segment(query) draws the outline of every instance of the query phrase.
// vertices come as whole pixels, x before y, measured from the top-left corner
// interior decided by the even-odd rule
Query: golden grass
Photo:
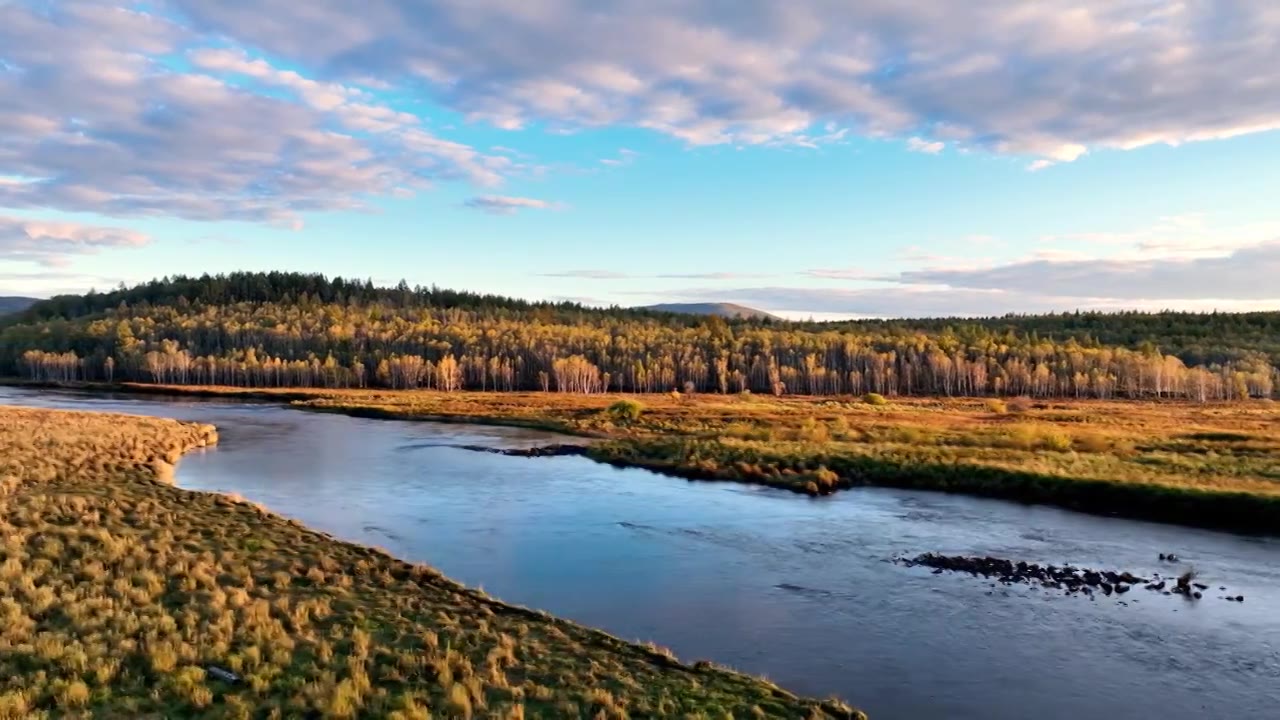
[[[277,718],[306,716],[411,718],[636,717],[860,717],[840,703],[802,700],[765,682],[705,665],[684,666],[663,653],[541,614],[500,603],[447,580],[429,568],[403,563],[378,551],[333,540],[231,497],[183,491],[156,480],[184,451],[217,440],[211,427],[153,419],[0,407],[0,609],[0,718],[149,717]],[[209,673],[210,666],[235,671],[243,682],[229,685]]]

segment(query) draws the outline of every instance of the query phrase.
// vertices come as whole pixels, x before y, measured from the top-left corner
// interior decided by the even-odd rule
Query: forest
[[[816,323],[698,317],[624,308],[590,308],[569,303],[542,303],[428,287],[377,288],[371,281],[275,272],[164,278],[130,288],[46,300],[0,322],[0,373],[46,382],[93,381],[264,387],[384,388],[494,391],[748,393],[825,395],[980,396],[1175,398],[1204,401],[1273,397],[1280,376],[1280,313],[1080,313],[976,319],[880,320]]]

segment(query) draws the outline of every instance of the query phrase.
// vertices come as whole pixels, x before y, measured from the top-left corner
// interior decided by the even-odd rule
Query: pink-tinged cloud
[[[563,208],[560,204],[533,198],[496,195],[483,195],[470,198],[463,203],[467,207],[492,214],[505,215],[511,215],[523,210],[551,210]]]
[[[0,216],[0,260],[32,262],[47,266],[65,265],[74,256],[94,253],[105,248],[141,247],[149,243],[150,238],[142,233],[122,228],[91,225],[69,222],[30,219],[5,216]]]

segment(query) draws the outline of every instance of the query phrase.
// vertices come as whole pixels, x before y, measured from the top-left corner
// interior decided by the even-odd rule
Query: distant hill
[[[20,312],[26,309],[37,302],[39,299],[25,297],[11,296],[0,296],[0,315],[5,315]]]
[[[646,306],[642,309],[649,310],[694,315],[711,315],[729,318],[762,319],[782,320],[779,317],[759,310],[744,306],[730,303],[666,303]]]

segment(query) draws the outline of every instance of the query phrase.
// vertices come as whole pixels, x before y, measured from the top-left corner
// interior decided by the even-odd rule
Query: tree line
[[[261,387],[381,387],[399,389],[594,392],[669,392],[847,394],[1072,397],[1177,397],[1203,401],[1273,396],[1279,374],[1262,348],[1226,346],[1213,360],[1192,365],[1148,335],[1130,346],[1101,343],[1097,321],[1088,333],[1023,332],[992,320],[949,323],[931,320],[817,324],[712,318],[618,309],[597,310],[571,304],[534,303],[431,288],[375,288],[371,283],[283,273],[241,274],[154,282],[105,294],[57,299],[36,305],[0,329],[0,372],[44,380],[96,380]]]

